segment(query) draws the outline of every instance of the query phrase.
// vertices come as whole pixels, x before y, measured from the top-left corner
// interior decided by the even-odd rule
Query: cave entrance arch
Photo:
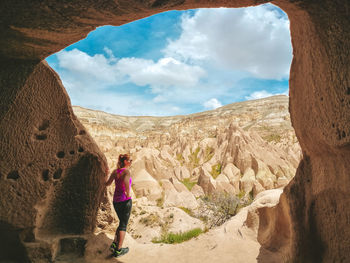
[[[292,56],[288,18],[282,10],[270,4],[266,4],[259,7],[208,9],[166,12],[132,22],[119,27],[107,26],[100,27],[93,31],[85,38],[45,59],[59,75],[74,105],[127,116],[161,116],[184,115],[212,109],[230,103],[259,98],[264,96],[250,96],[260,92],[266,96],[288,94],[289,73]]]
[[[237,7],[250,6],[268,2],[251,0],[210,2],[204,1],[96,1],[92,3],[85,1],[71,3],[56,1],[39,3],[35,1],[22,7],[19,2],[7,0],[1,3],[2,30],[3,36],[0,41],[1,73],[0,146],[1,150],[0,191],[10,193],[1,200],[1,220],[7,235],[17,234],[23,240],[31,241],[39,226],[49,234],[71,232],[68,224],[58,211],[70,202],[55,203],[59,209],[47,211],[47,204],[58,198],[68,200],[67,188],[58,182],[48,189],[43,182],[36,179],[38,175],[45,181],[47,169],[52,177],[60,168],[63,174],[71,174],[84,163],[87,185],[79,193],[84,196],[83,208],[78,214],[68,209],[68,216],[75,218],[80,234],[91,231],[90,226],[96,216],[99,198],[104,191],[100,186],[106,160],[90,139],[79,133],[80,125],[71,113],[71,105],[56,75],[42,60],[49,55],[81,39],[98,25],[118,25],[167,10],[212,7]],[[278,0],[272,2],[287,13],[290,20],[294,56],[290,76],[290,112],[293,125],[305,156],[299,166],[296,176],[282,194],[278,207],[273,210],[275,220],[269,226],[271,234],[259,242],[265,247],[283,253],[292,261],[313,262],[343,261],[350,257],[348,246],[350,235],[347,227],[350,216],[350,178],[348,174],[350,167],[350,72],[348,62],[350,58],[349,6],[347,2],[326,0],[318,2],[303,0]],[[73,145],[80,154],[71,159],[67,158],[68,145]],[[67,176],[65,181],[73,190],[76,183],[73,176]],[[286,232],[290,233],[287,240],[281,241],[277,236]],[[289,226],[283,228],[281,222],[290,221]],[[1,255],[13,255],[11,251],[2,251]],[[21,196],[30,196],[24,203]],[[92,191],[97,195],[88,195]],[[42,141],[49,142],[45,146]]]

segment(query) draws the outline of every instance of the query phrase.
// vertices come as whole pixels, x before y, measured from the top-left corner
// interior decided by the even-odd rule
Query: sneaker
[[[115,252],[113,254],[114,257],[119,257],[126,254],[127,252],[128,254],[129,249],[127,246],[126,248],[122,248],[118,250],[115,250]]]
[[[113,253],[115,253],[116,249],[117,251],[117,246],[116,242],[112,242],[111,246],[110,247],[110,251]]]

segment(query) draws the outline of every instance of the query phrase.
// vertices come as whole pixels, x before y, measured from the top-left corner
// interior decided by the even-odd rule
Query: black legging
[[[127,226],[131,211],[132,205],[132,200],[130,199],[122,202],[113,202],[114,208],[116,212],[120,222],[119,223],[119,227],[118,225],[117,231],[126,231]]]

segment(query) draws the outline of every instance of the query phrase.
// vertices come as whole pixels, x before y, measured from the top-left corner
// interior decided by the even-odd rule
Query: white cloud
[[[121,73],[129,76],[132,82],[140,86],[150,85],[153,86],[193,86],[197,84],[200,78],[206,75],[205,71],[198,66],[191,66],[170,57],[164,57],[157,61],[156,63],[151,60],[148,60],[136,58],[123,58],[118,63],[118,68]]]
[[[264,90],[262,90],[260,91],[253,92],[251,95],[244,97],[248,100],[252,100],[259,99],[272,96],[277,95],[279,94],[273,94],[266,91]]]
[[[102,54],[90,55],[77,49],[69,51],[62,51],[56,54],[57,56],[60,76],[74,104],[97,109],[105,110],[109,107],[109,111],[120,114],[131,115],[167,115],[180,114],[184,113],[183,103],[197,103],[203,99],[203,87],[197,84],[201,77],[205,76],[206,72],[198,66],[189,65],[172,58],[162,58],[157,61],[135,58],[125,58],[117,60],[110,49],[105,48],[106,56]],[[144,86],[149,85],[139,94],[135,94],[135,91],[125,95],[125,86],[120,85],[134,85]],[[145,95],[145,89],[148,90],[149,97],[141,97]]]
[[[265,90],[260,90],[262,91],[256,91],[249,95],[250,96],[245,96],[245,99],[248,100],[252,100],[264,98],[278,95],[282,95],[289,96],[289,90],[287,90],[281,93],[271,93]]]
[[[140,86],[145,86],[147,85],[160,87],[163,86],[193,86],[197,84],[200,78],[207,74],[201,67],[197,66],[188,65],[173,58],[167,57],[159,59],[156,63],[155,61],[138,58],[124,58],[117,60],[110,49],[104,48],[109,57],[107,58],[102,54],[98,54],[91,56],[86,53],[76,49],[69,51],[62,51],[57,54],[58,63],[61,68],[67,71],[77,79],[85,80],[88,82],[93,81],[93,83],[100,81],[101,84],[121,84],[127,82],[132,82]]]
[[[110,63],[112,62],[102,54],[96,54],[93,56],[89,56],[88,54],[77,49],[74,49],[70,51],[62,51],[57,54],[58,63],[59,67],[65,70],[69,71],[70,74],[74,75],[76,79],[80,79],[89,81],[91,80],[100,81],[104,83],[114,83],[120,80],[118,74],[116,74],[117,70],[116,65]]]
[[[117,57],[116,59],[115,57],[112,50],[105,46],[103,49],[108,56],[109,57],[109,61],[111,62],[115,62],[117,61]]]
[[[279,79],[288,77],[292,54],[289,27],[289,20],[268,5],[263,5],[255,7],[234,9],[202,9],[196,12],[194,16],[183,16],[181,26],[183,31],[179,39],[173,41],[169,40],[169,45],[163,50],[166,56],[171,56],[184,61],[189,61],[193,63],[198,63],[205,60],[213,62],[226,69],[250,72],[254,76],[260,78]]]
[[[110,48],[105,46],[100,54],[90,55],[77,49],[57,53],[58,71],[74,103],[87,107],[91,106],[95,108],[125,115],[165,115],[182,114],[204,109],[214,109],[223,105],[220,101],[225,102],[243,99],[247,92],[240,89],[239,80],[250,77],[279,79],[288,77],[291,57],[291,50],[288,20],[266,5],[245,9],[201,9],[192,16],[183,16],[181,23],[182,32],[178,39],[170,41],[163,51],[164,56],[156,60],[132,57],[116,58]],[[255,99],[275,95],[268,92],[269,88],[260,87],[261,91],[255,91],[245,99]],[[129,87],[133,87],[133,93],[126,94]]]
[[[222,104],[215,98],[213,98],[209,100],[204,103],[203,102],[203,106],[207,109],[215,109],[222,106]]]

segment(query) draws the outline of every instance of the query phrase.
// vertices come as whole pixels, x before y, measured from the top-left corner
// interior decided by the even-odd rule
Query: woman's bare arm
[[[128,198],[131,197],[131,189],[130,189],[131,187],[129,183],[131,175],[130,174],[129,170],[125,170],[124,182],[126,195]]]
[[[117,174],[115,169],[111,174],[109,178],[106,182],[105,185],[107,186],[111,185]]]

